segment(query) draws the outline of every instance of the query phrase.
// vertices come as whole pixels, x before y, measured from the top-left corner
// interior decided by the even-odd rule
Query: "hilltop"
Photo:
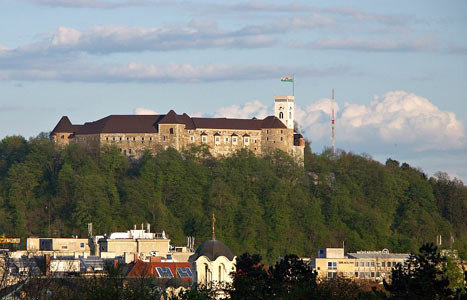
[[[429,179],[422,171],[389,158],[384,165],[367,156],[339,151],[333,158],[327,150],[320,155],[312,153],[306,146],[304,167],[297,165],[289,155],[279,151],[269,156],[260,158],[243,149],[228,157],[213,158],[204,147],[194,147],[188,151],[180,152],[170,148],[155,155],[146,154],[140,159],[131,163],[115,148],[108,147],[98,156],[77,145],[71,145],[61,149],[55,148],[45,134],[28,140],[18,136],[7,137],[0,141],[0,232],[13,237],[87,235],[87,222],[92,222],[97,233],[125,230],[135,224],[149,222],[155,230],[166,230],[175,244],[184,244],[187,235],[196,237],[197,244],[210,237],[210,215],[216,213],[216,236],[231,248],[236,255],[244,252],[259,253],[269,262],[288,253],[311,257],[319,246],[341,246],[344,240],[347,251],[388,249],[394,252],[417,251],[421,243],[435,241],[437,233],[447,240],[452,233],[455,246],[463,257],[467,257],[467,186],[441,172]]]

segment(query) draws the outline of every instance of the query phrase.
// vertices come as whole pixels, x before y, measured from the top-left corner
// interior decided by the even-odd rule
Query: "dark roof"
[[[67,116],[63,116],[52,131],[52,133],[59,132],[73,132],[73,126],[68,117]]]
[[[258,119],[241,119],[219,118],[191,118],[185,113],[181,115],[176,114],[172,109],[167,115],[111,115],[93,122],[87,122],[82,125],[72,125],[67,116],[63,116],[52,132],[52,133],[61,132],[71,132],[75,134],[115,133],[153,133],[157,131],[157,124],[185,124],[185,129],[225,129],[248,130],[259,130],[263,128],[287,128],[276,116],[269,116],[262,120]]]
[[[221,242],[217,240],[209,240],[207,241],[206,241],[198,247],[194,255],[189,259],[195,260],[201,256],[205,256],[210,259],[208,260],[215,261],[219,256],[223,256],[226,257],[229,261],[233,260],[234,256],[231,251],[226,245]]]

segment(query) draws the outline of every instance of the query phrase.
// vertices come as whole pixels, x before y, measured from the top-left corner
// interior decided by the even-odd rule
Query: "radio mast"
[[[332,156],[334,156],[335,150],[335,119],[334,108],[335,104],[334,95],[334,87],[332,90],[332,126],[331,140],[332,138],[332,145],[331,152]]]

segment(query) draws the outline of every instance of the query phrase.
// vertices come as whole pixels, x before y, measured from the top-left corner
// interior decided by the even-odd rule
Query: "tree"
[[[449,280],[445,275],[442,269],[442,263],[446,260],[437,253],[437,248],[432,243],[423,245],[420,249],[420,254],[412,254],[405,265],[398,265],[392,272],[391,282],[384,281],[384,285],[387,291],[391,294],[390,298],[395,300],[410,299],[414,300],[445,299],[452,299],[453,293],[449,286]]]

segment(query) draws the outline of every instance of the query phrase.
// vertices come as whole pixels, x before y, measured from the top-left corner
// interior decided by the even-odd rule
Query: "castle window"
[[[207,137],[208,136],[204,135],[202,137],[202,142],[205,143],[207,142]]]
[[[128,151],[130,155],[132,152],[132,150],[130,149]]]
[[[283,130],[281,128],[280,133],[281,134],[283,134]]]
[[[266,141],[269,141],[269,139],[270,138],[266,137]]]
[[[220,137],[219,136],[215,136],[215,143],[216,145],[220,144]]]
[[[233,145],[237,145],[237,137],[232,137],[232,143]]]
[[[280,137],[280,140],[283,141],[283,137]]]
[[[228,137],[226,137],[225,140],[226,144],[229,140]]]
[[[114,136],[112,139],[114,142],[116,140]]]
[[[269,130],[266,130],[266,134],[269,134]]]
[[[284,115],[283,117],[283,112],[280,112],[279,114],[279,118],[282,119],[283,119]]]
[[[244,145],[249,145],[249,137],[244,137]]]
[[[129,137],[126,138],[128,142],[130,139]]]
[[[133,137],[133,141],[136,141],[136,137]]]
[[[109,139],[108,135],[105,139],[106,139],[107,142]]]
[[[196,141],[195,140],[194,136],[190,136],[190,141],[192,142]]]
[[[174,134],[174,129],[172,128],[169,129],[170,134]]]
[[[151,136],[149,139],[150,143],[153,139]]]
[[[122,141],[122,137],[119,137],[119,140]]]
[[[257,142],[257,140],[255,138],[254,141],[255,145]]]
[[[166,141],[167,139],[167,137],[165,136],[163,136],[163,141]]]
[[[144,143],[144,137],[142,137],[141,141],[142,139],[142,143]]]

